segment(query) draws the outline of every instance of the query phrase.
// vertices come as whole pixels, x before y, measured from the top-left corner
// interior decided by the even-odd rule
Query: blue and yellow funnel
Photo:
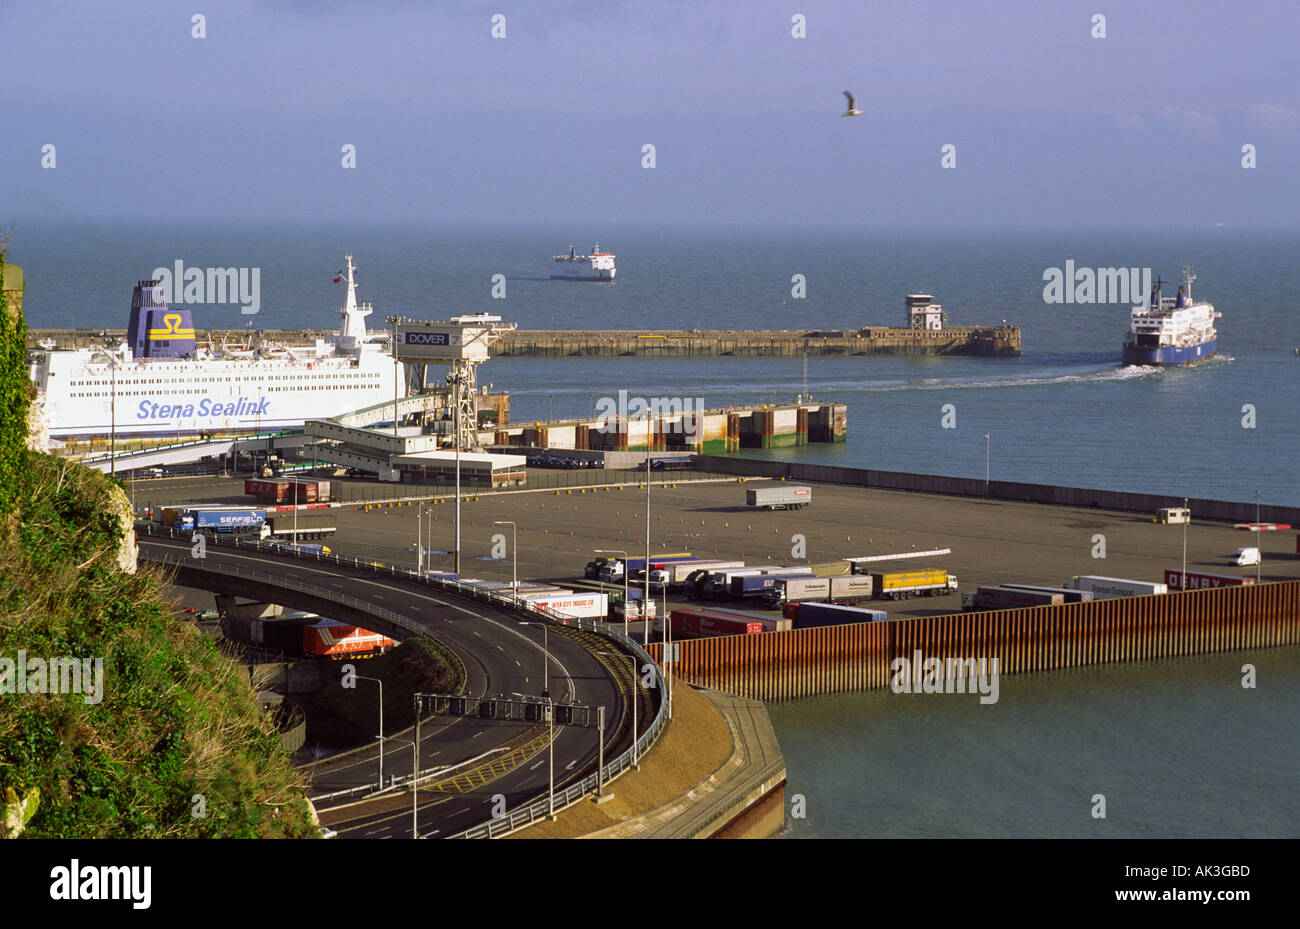
[[[196,349],[196,337],[191,314],[188,309],[169,309],[166,303],[164,288],[157,280],[138,281],[133,293],[132,306],[127,336],[134,358],[179,358],[192,357]]]

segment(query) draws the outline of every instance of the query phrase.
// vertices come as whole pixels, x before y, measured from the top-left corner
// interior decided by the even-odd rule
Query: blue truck
[[[183,529],[210,530],[221,532],[241,532],[260,529],[266,519],[266,511],[258,509],[231,508],[227,509],[193,509],[181,514],[181,525]]]

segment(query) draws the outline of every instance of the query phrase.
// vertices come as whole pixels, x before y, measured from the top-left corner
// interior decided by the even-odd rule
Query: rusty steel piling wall
[[[755,699],[773,701],[837,692],[888,688],[891,661],[921,652],[925,658],[999,658],[1000,673],[1009,674],[1300,644],[1300,580],[1050,606],[701,639],[682,640],[672,674],[680,680]],[[647,646],[651,656],[660,661],[661,645]]]

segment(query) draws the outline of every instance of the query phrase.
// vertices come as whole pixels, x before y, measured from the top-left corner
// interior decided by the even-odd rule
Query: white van
[[[1261,555],[1259,547],[1247,547],[1236,550],[1230,558],[1230,564],[1237,566],[1246,566],[1259,565],[1261,562]]]

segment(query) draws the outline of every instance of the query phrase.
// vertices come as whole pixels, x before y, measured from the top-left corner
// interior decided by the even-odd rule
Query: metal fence
[[[647,651],[616,626],[590,619],[569,617],[544,607],[524,607],[513,598],[446,578],[423,576],[414,571],[335,554],[286,551],[259,540],[217,538],[216,544],[247,548],[350,567],[376,574],[386,574],[498,607],[603,636],[638,659],[638,667],[648,664],[654,669],[654,680],[663,680],[659,666]],[[190,557],[167,558],[156,559],[166,564],[181,564],[295,590],[345,605],[382,619],[419,637],[432,634],[424,627],[392,611],[339,592],[235,566],[220,566]],[[659,699],[649,726],[627,750],[607,763],[602,771],[591,774],[554,796],[554,811],[562,811],[621,775],[653,745],[667,724],[667,702],[656,687]],[[550,816],[552,808],[548,791],[500,816],[446,838],[489,838],[502,836]],[[136,529],[151,535],[185,539],[192,531],[137,522]]]

